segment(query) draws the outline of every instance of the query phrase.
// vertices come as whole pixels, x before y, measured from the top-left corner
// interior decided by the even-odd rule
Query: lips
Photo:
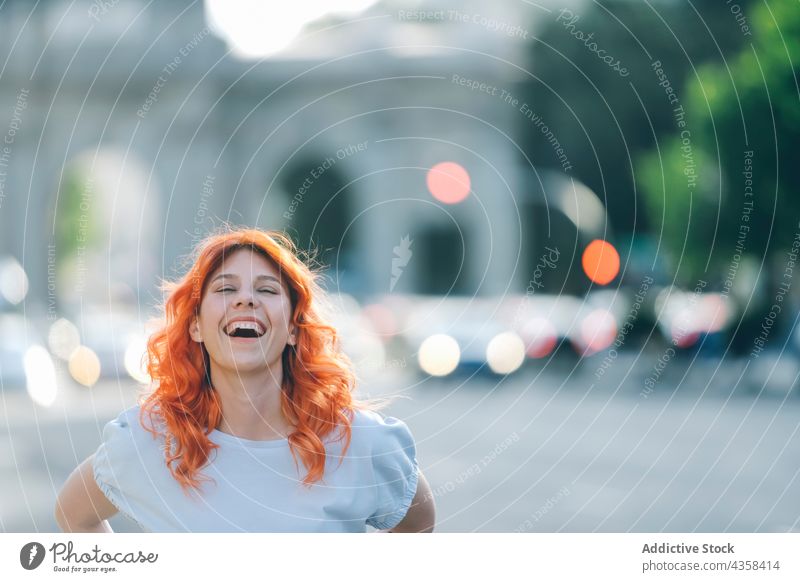
[[[227,325],[223,328],[223,332],[227,335],[234,338],[261,338],[266,332],[266,325],[255,318],[235,318],[228,321]]]

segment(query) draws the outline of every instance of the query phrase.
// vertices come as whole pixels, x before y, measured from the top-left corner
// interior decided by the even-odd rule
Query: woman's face
[[[286,345],[295,343],[291,322],[292,308],[289,293],[276,267],[261,255],[248,249],[241,249],[226,257],[219,268],[209,276],[205,292],[200,305],[199,316],[189,329],[193,340],[204,344],[209,354],[213,370],[214,366],[244,373],[265,369],[279,362]]]

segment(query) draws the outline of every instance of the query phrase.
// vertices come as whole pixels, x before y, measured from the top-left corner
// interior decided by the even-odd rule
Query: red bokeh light
[[[441,202],[448,204],[454,204],[462,202],[469,194],[471,189],[471,181],[468,172],[460,165],[454,162],[441,162],[430,169],[427,174],[427,186],[434,198]]]
[[[605,241],[597,239],[591,242],[586,248],[583,254],[582,260],[582,264],[584,271],[589,279],[600,285],[605,285],[609,283],[616,277],[619,272],[620,266],[620,258],[618,253],[614,246]]]

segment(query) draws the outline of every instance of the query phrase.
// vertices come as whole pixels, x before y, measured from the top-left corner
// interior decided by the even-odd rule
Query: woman
[[[354,379],[348,360],[339,350],[336,330],[323,320],[318,304],[321,293],[314,274],[297,256],[296,248],[284,234],[243,228],[212,236],[199,245],[193,266],[179,282],[166,284],[165,324],[148,340],[149,371],[155,390],[141,403],[105,426],[101,447],[71,474],[56,500],[56,520],[63,531],[111,532],[107,519],[120,510],[147,531],[248,531],[365,532],[367,525],[393,532],[432,532],[435,512],[431,491],[416,462],[414,441],[404,422],[383,417],[352,398]]]

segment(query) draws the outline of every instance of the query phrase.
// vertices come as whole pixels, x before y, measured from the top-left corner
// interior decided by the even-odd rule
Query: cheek
[[[225,311],[224,299],[219,299],[209,296],[202,302],[199,312],[199,319],[201,328],[209,329],[216,327],[222,315]]]
[[[288,298],[276,297],[268,305],[269,317],[277,324],[285,325],[291,322],[292,312],[291,303]]]
[[[292,309],[290,304],[288,301],[284,303],[282,311],[282,323],[287,327],[291,324],[292,318]]]

